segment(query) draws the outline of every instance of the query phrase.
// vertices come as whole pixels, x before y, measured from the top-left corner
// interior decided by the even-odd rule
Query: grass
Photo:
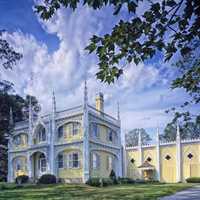
[[[155,200],[159,197],[175,193],[176,192],[190,187],[195,184],[185,184],[181,183],[177,184],[139,184],[121,185],[111,186],[103,188],[89,187],[91,186],[83,185],[60,184],[54,185],[24,185],[19,187],[14,184],[8,184],[2,185],[0,182],[0,200]]]

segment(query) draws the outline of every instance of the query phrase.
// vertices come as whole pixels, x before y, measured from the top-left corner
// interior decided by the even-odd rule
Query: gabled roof
[[[148,161],[145,161],[143,164],[138,167],[138,168],[147,169],[155,169],[155,166],[150,164]]]

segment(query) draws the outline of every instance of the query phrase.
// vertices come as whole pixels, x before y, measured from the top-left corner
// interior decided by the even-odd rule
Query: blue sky
[[[15,49],[23,54],[23,59],[18,63],[13,71],[6,71],[1,68],[1,78],[12,81],[15,85],[16,92],[24,96],[25,94],[30,93],[36,96],[42,105],[44,112],[48,112],[51,107],[51,100],[52,90],[55,90],[57,105],[59,110],[80,104],[83,98],[83,87],[84,77],[87,76],[90,103],[94,105],[95,95],[100,91],[104,93],[105,99],[105,110],[115,116],[117,112],[117,102],[120,102],[121,115],[123,130],[129,130],[135,128],[144,127],[154,136],[157,124],[162,128],[170,121],[171,117],[163,112],[169,108],[178,105],[189,97],[181,90],[170,91],[170,82],[174,77],[176,73],[169,63],[163,63],[160,55],[145,63],[140,63],[137,67],[133,64],[128,65],[123,75],[116,84],[110,86],[101,83],[95,79],[95,73],[97,70],[97,58],[93,55],[89,55],[84,51],[84,47],[88,44],[89,38],[94,34],[101,35],[111,31],[114,24],[120,19],[112,16],[111,7],[100,11],[94,11],[85,7],[80,7],[75,13],[70,10],[61,9],[54,18],[49,21],[42,21],[33,11],[33,6],[35,2],[32,0],[0,0],[0,29],[6,29],[8,32],[4,36],[12,45]],[[33,84],[30,84],[30,79],[32,73],[34,76]],[[127,17],[123,10],[122,14],[125,19]]]

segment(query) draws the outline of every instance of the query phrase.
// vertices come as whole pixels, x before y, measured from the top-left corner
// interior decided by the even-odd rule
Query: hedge
[[[28,183],[29,179],[30,178],[26,175],[19,175],[21,176],[17,176],[15,180],[15,183],[20,184]]]
[[[187,178],[186,181],[188,183],[200,183],[200,177],[189,177],[191,178]]]
[[[56,179],[55,175],[49,174],[45,174],[41,176],[38,181],[39,184],[52,184],[56,183]]]

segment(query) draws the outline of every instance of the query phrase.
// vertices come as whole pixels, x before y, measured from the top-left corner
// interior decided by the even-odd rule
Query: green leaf
[[[123,4],[120,4],[115,7],[115,11],[114,11],[113,15],[117,15],[121,9],[122,5]]]

